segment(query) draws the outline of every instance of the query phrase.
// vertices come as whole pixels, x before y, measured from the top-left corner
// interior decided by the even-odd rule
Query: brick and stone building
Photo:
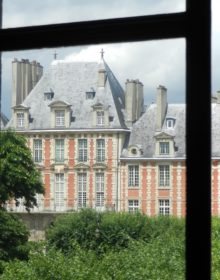
[[[33,153],[33,158],[37,166],[42,171],[42,178],[45,185],[45,196],[38,195],[38,206],[32,212],[60,212],[80,209],[84,207],[90,207],[98,210],[133,211],[139,211],[151,216],[159,214],[168,214],[176,216],[184,216],[186,211],[186,165],[185,142],[185,104],[167,104],[167,89],[163,86],[158,86],[156,94],[156,103],[145,108],[144,104],[143,85],[139,80],[126,80],[124,91],[105,61],[99,63],[95,63],[54,61],[50,67],[23,102],[13,107],[13,115],[8,125],[15,128],[17,132],[26,136],[28,145]],[[220,215],[220,96],[219,91],[212,104],[212,215]],[[25,210],[22,204],[16,208],[11,202],[7,207],[14,211],[21,212]],[[198,190],[199,200],[199,186],[195,186]]]

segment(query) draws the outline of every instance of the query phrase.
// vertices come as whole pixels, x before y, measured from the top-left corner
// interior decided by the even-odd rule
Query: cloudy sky
[[[168,91],[168,101],[173,103],[178,102],[184,102],[185,96],[185,39],[176,39],[174,40],[166,40],[120,44],[94,45],[90,46],[61,48],[55,50],[58,54],[57,59],[72,61],[99,61],[100,57],[100,49],[104,49],[104,58],[120,82],[123,88],[127,78],[132,79],[138,79],[144,84],[145,94],[145,104],[154,103],[156,88],[159,84],[167,87]],[[179,12],[185,10],[185,0],[146,0],[142,1],[126,0],[113,0],[109,1],[97,0],[37,0],[4,0],[3,9],[3,28],[12,27],[34,25],[78,21],[117,17],[131,16],[160,13]],[[11,63],[14,58],[22,59],[37,60],[43,65],[45,72],[53,59],[54,49],[43,49],[37,50],[10,52],[6,52],[2,54],[2,111],[10,118],[11,96]],[[213,94],[220,89],[220,21],[219,15],[220,7],[220,0],[212,0],[213,11],[212,44],[212,92]]]

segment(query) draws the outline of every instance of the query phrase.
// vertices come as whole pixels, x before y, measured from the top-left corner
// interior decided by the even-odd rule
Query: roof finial
[[[58,55],[55,49],[54,56],[54,60],[58,59],[57,58],[57,54]]]
[[[100,54],[101,52],[101,59],[105,58],[104,57],[104,50],[102,48]]]

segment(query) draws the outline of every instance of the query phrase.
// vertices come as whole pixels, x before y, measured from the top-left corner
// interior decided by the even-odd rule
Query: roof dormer
[[[17,129],[27,129],[29,125],[29,109],[31,108],[23,105],[12,106],[13,111],[14,121],[14,127]]]
[[[66,128],[70,126],[70,119],[71,121],[70,112],[71,111],[70,109],[71,105],[63,101],[56,100],[58,101],[56,101],[51,102],[48,106],[50,107],[51,111],[51,127],[54,128]]]
[[[155,147],[155,156],[162,157],[170,157],[174,156],[174,136],[170,134],[163,132],[162,132],[155,135],[156,142]]]
[[[107,107],[102,104],[103,103],[98,102],[92,106],[93,110],[93,126],[100,127],[108,127],[109,125],[109,106]]]
[[[139,157],[143,155],[143,150],[140,146],[136,145],[130,145],[128,148],[128,156],[131,157]]]

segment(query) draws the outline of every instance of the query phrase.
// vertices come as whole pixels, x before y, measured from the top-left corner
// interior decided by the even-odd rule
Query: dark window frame
[[[210,279],[211,241],[211,191],[210,187],[211,155],[211,67],[211,0],[202,1],[186,0],[186,12],[178,13],[113,19],[49,25],[2,29],[0,31],[0,52],[16,50],[35,49],[47,47],[52,48],[56,47],[73,46],[92,44],[128,42],[162,39],[186,38],[186,101],[187,105],[186,116],[186,121],[187,125],[186,130],[187,139],[186,152],[187,158],[186,162],[187,168],[187,206],[186,229],[186,279]],[[2,0],[0,0],[0,16],[2,9]],[[200,134],[200,141],[197,140]],[[197,97],[196,92],[199,93]]]

